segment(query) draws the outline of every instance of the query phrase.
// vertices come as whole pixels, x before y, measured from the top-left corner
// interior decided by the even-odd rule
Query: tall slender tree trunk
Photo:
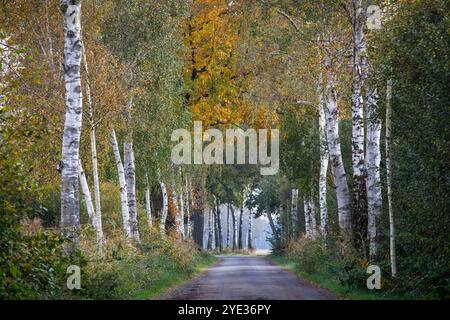
[[[203,195],[204,195],[204,184],[197,180],[195,183],[195,188],[192,195],[193,205],[193,236],[194,240],[200,248],[204,248],[204,233],[205,225],[204,221],[206,213]]]
[[[230,220],[230,204],[227,204],[227,232],[226,247],[229,248],[230,248],[230,235],[231,231]]]
[[[319,123],[319,131],[320,153],[320,162],[319,185],[319,197],[320,219],[320,228],[322,237],[326,239],[328,235],[328,219],[327,196],[327,174],[329,162],[329,155],[327,143],[326,126],[326,121],[322,81],[322,76],[319,80],[318,91],[319,99],[318,103]]]
[[[303,197],[304,209],[305,228],[305,233],[306,237],[310,238],[312,233],[311,230],[311,220],[310,213],[309,202],[306,196]]]
[[[392,198],[392,173],[391,146],[392,132],[391,128],[392,110],[392,90],[393,84],[391,78],[387,84],[386,109],[386,138],[385,136],[386,168],[387,191],[388,203],[389,218],[390,234],[390,251],[391,273],[394,278],[397,273],[397,262],[395,242],[396,242],[395,227],[395,223],[393,207]]]
[[[184,240],[186,235],[185,230],[185,203],[183,195],[183,189],[182,186],[180,191],[179,198],[179,210],[180,228],[179,230],[181,238]]]
[[[79,151],[82,120],[82,90],[80,73],[82,40],[81,39],[81,1],[77,1],[61,0],[61,9],[64,17],[63,21],[64,29],[64,73],[66,110],[62,146],[62,157],[59,168],[61,172],[61,228],[71,242],[71,247],[67,249],[72,252],[77,251],[78,245],[78,241],[77,232],[80,227],[79,188],[78,184],[79,166]]]
[[[292,231],[293,239],[297,239],[298,237],[298,189],[292,189],[291,192],[291,215]]]
[[[87,60],[86,52],[84,44],[82,46],[82,52],[83,62],[85,73],[85,79],[86,85],[85,85],[87,101],[87,109],[88,119],[90,130],[91,155],[92,159],[92,169],[94,190],[95,208],[96,223],[97,237],[98,243],[97,243],[99,251],[102,251],[103,243],[103,236],[102,219],[101,204],[100,187],[98,171],[97,149],[96,146],[96,125],[94,119],[94,110],[92,100],[91,85],[88,65]]]
[[[221,216],[220,205],[217,201],[216,205],[217,217],[217,223],[218,229],[217,227],[219,242],[219,250],[222,251],[223,249],[223,238],[222,227]]]
[[[121,160],[120,153],[115,132],[112,128],[111,135],[111,143],[115,159],[117,169],[119,178],[121,199],[121,207],[123,224],[124,232],[127,237],[131,237],[131,232],[129,211],[127,195],[127,186],[125,176],[124,168]]]
[[[237,220],[236,213],[233,206],[231,205],[230,207],[231,211],[233,226],[233,244],[232,249],[235,250],[236,250],[238,246],[237,243]]]
[[[358,242],[365,241],[367,233],[367,195],[366,182],[365,159],[365,150],[364,139],[365,135],[364,124],[364,96],[363,92],[368,74],[367,57],[367,48],[364,31],[364,26],[366,22],[366,15],[362,0],[353,0],[353,14],[352,18],[353,30],[353,77],[352,100],[352,157],[353,179],[353,235]]]
[[[367,101],[367,153],[366,157],[367,181],[368,222],[369,248],[369,255],[372,260],[376,259],[377,252],[379,228],[378,226],[382,211],[382,197],[380,171],[381,153],[380,146],[381,130],[382,126],[378,108],[378,100],[377,89],[370,89],[368,94]]]
[[[180,208],[178,202],[178,197],[176,189],[176,184],[174,179],[172,182],[172,202],[174,207],[175,213],[174,213],[176,232],[178,240],[183,238],[183,230],[181,229],[182,225],[181,223]]]
[[[79,177],[82,191],[84,200],[89,218],[91,224],[96,230],[97,226],[96,218],[95,214],[94,207],[91,196],[85,173],[80,160],[79,163]]]
[[[350,198],[346,174],[343,162],[339,133],[339,113],[334,85],[334,73],[330,70],[328,73],[326,91],[326,103],[327,137],[334,182],[336,186],[337,202],[338,206],[339,226],[344,235],[350,236],[352,224],[351,215]],[[328,69],[331,69],[331,60],[328,56],[326,63]]]
[[[217,250],[219,249],[220,251],[220,244],[219,225],[219,221],[218,217],[217,206],[214,206],[213,212],[214,228],[214,240],[215,246],[213,247]]]
[[[238,244],[238,249],[241,250],[243,249],[243,217],[244,213],[243,208],[243,204],[242,202],[240,210],[239,223],[239,227]]]
[[[153,225],[152,216],[151,203],[150,188],[148,175],[146,172],[145,177],[145,204],[147,216],[148,224],[149,228],[152,229]]]
[[[129,211],[130,219],[130,224],[132,236],[133,239],[138,242],[140,241],[138,226],[137,213],[136,190],[135,165],[135,159],[133,147],[131,115],[132,111],[133,103],[133,96],[131,96],[128,103],[127,110],[128,125],[129,127],[128,133],[124,143],[124,155],[125,173],[127,185],[127,195]]]
[[[310,213],[311,225],[311,235],[313,240],[316,240],[317,238],[317,231],[316,212],[316,208],[314,200],[312,197],[310,197],[309,202]]]
[[[189,180],[187,176],[186,175],[185,182],[185,209],[186,213],[185,214],[186,218],[185,229],[185,237],[190,239],[191,235],[191,223],[190,219],[191,213],[191,198],[190,193]]]
[[[269,225],[271,229],[273,237],[277,240],[275,241],[281,241],[279,233],[276,227],[275,223],[273,219],[272,213],[268,212],[267,215],[269,221]]]
[[[213,221],[213,209],[211,209],[209,210],[208,219],[208,235],[207,248],[208,250],[212,250],[213,248],[214,234],[213,232],[214,228]]]
[[[249,212],[249,217],[248,234],[248,250],[253,250],[253,232],[252,228],[253,222],[253,217],[252,212]]]
[[[168,199],[167,190],[165,185],[161,180],[160,183],[160,187],[162,195],[163,204],[159,225],[161,238],[165,236],[165,226],[168,214]]]

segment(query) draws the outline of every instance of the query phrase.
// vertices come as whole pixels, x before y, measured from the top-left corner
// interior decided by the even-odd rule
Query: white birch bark
[[[380,146],[381,130],[382,126],[378,108],[378,100],[377,89],[370,89],[367,99],[367,152],[366,159],[367,181],[368,222],[369,252],[369,256],[373,259],[377,256],[378,224],[382,209],[382,199],[381,186],[380,169],[381,153]]]
[[[391,273],[394,278],[397,273],[397,263],[395,241],[396,243],[395,228],[395,223],[393,207],[392,198],[392,173],[391,150],[391,145],[392,133],[391,129],[392,107],[392,80],[388,80],[387,86],[386,107],[386,138],[385,136],[386,168],[387,191],[388,203],[389,218],[390,234],[390,251]]]
[[[332,72],[329,72],[326,88],[326,105],[327,135],[328,145],[330,156],[332,171],[336,188],[338,209],[339,225],[342,232],[346,235],[351,235],[351,218],[349,189],[348,188],[347,179],[342,157],[341,147],[339,133],[339,113],[334,85],[334,81]],[[331,64],[328,56],[327,59],[327,67],[330,68]]]
[[[291,218],[292,230],[293,238],[296,239],[298,238],[298,193],[298,189],[292,189],[291,192]]]
[[[153,225],[152,216],[151,203],[150,188],[148,175],[146,172],[145,177],[145,204],[147,216],[148,224],[149,228],[152,229]]]
[[[305,236],[307,237],[311,237],[311,224],[310,213],[309,202],[307,198],[305,196],[303,201],[304,205],[304,210],[305,228]]]
[[[228,249],[230,246],[230,237],[231,233],[230,216],[230,204],[228,204],[227,207],[227,236],[226,245]]]
[[[98,171],[97,149],[96,146],[96,125],[94,119],[94,113],[92,100],[91,85],[85,47],[83,43],[82,48],[82,52],[83,62],[85,73],[85,80],[86,84],[85,86],[87,101],[87,108],[88,120],[90,128],[91,158],[92,156],[92,169],[94,190],[95,208],[96,223],[98,247],[101,252],[103,245],[103,232],[102,223],[101,204],[100,187]]]
[[[191,213],[190,209],[191,203],[191,199],[189,187],[190,186],[189,181],[189,179],[186,175],[185,182],[185,207],[186,215],[185,234],[185,238],[190,238],[191,236],[191,223],[190,219]]]
[[[185,211],[184,206],[185,204],[183,194],[183,188],[181,188],[179,198],[179,207],[180,225],[180,229],[179,231],[182,239],[184,240],[185,238],[185,227],[184,223],[185,219]]]
[[[78,242],[77,235],[77,231],[80,227],[79,196],[78,186],[79,164],[79,150],[82,120],[82,92],[80,72],[82,43],[81,38],[81,1],[77,1],[61,0],[61,9],[63,14],[64,36],[64,73],[66,110],[62,146],[62,158],[59,167],[61,171],[61,228],[71,241],[72,247],[68,249],[75,252]]]
[[[362,0],[353,0],[353,15],[352,19],[353,29],[353,77],[352,100],[352,154],[353,188],[353,216],[355,227],[355,231],[361,233],[360,236],[364,236],[366,208],[366,193],[365,168],[365,150],[364,139],[365,135],[364,122],[364,104],[363,91],[368,73],[367,60],[367,47],[364,32],[364,27],[366,20]]]
[[[253,222],[253,216],[251,212],[249,212],[248,232],[248,248],[249,250],[253,250],[253,232],[252,228]]]
[[[172,202],[174,206],[175,212],[175,221],[176,231],[178,239],[182,239],[183,237],[183,229],[180,227],[182,226],[181,222],[180,211],[180,206],[178,203],[178,195],[177,193],[175,180],[173,180],[172,183]]]
[[[235,211],[233,206],[231,205],[230,207],[232,216],[233,224],[233,250],[237,249],[238,245],[238,233],[237,222],[236,211]]]
[[[117,169],[118,173],[120,186],[121,204],[121,208],[123,224],[125,234],[129,239],[131,236],[130,219],[129,212],[127,194],[127,188],[124,169],[121,159],[119,149],[115,132],[114,128],[111,132],[111,143],[114,154]]]
[[[317,231],[316,212],[316,207],[313,199],[312,196],[309,200],[309,206],[310,214],[309,214],[311,221],[311,236],[313,240],[316,240],[317,238]]]
[[[213,241],[214,233],[213,235],[214,227],[213,214],[212,209],[209,210],[208,221],[208,235],[207,248],[208,250],[212,250],[213,248]]]
[[[168,198],[167,191],[165,185],[161,180],[160,182],[160,187],[162,194],[163,205],[160,220],[160,231],[161,237],[164,237],[165,235],[165,224],[167,219],[168,211]]]
[[[326,240],[328,233],[328,219],[327,196],[327,175],[329,160],[329,155],[327,143],[326,126],[326,120],[324,106],[323,90],[322,85],[322,80],[320,76],[318,92],[319,96],[318,106],[319,116],[319,128],[320,150],[320,162],[319,185],[319,195],[320,217],[321,236]]]
[[[97,228],[96,216],[95,215],[94,207],[91,195],[84,170],[82,166],[81,161],[79,161],[79,177],[82,191],[84,200],[89,218],[91,225],[95,228]]]
[[[130,225],[132,237],[135,241],[139,242],[140,240],[138,226],[137,213],[136,190],[135,165],[135,159],[133,147],[132,132],[130,128],[126,139],[124,143],[124,152],[125,174],[127,185],[127,194],[128,204],[130,219]],[[131,111],[133,104],[133,97],[131,96],[129,100],[127,108],[128,120],[128,124],[131,128]]]

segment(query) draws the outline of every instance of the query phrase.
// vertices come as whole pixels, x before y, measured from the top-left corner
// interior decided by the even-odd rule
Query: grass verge
[[[394,295],[388,292],[378,291],[371,291],[367,289],[353,288],[349,288],[343,285],[332,275],[325,273],[308,273],[303,270],[294,262],[283,256],[274,255],[270,255],[266,257],[281,266],[292,271],[300,277],[307,280],[319,288],[325,289],[343,299],[354,300],[398,300],[403,298]]]
[[[157,297],[161,295],[168,290],[194,278],[216,262],[217,262],[218,258],[214,255],[205,253],[200,255],[195,267],[192,272],[179,272],[179,270],[173,270],[169,269],[164,273],[159,276],[157,280],[155,280],[149,288],[138,292],[138,293],[132,297],[137,300],[150,299]]]

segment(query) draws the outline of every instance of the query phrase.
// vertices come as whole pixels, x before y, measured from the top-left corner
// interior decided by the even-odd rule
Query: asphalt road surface
[[[293,273],[275,264],[264,257],[256,256],[222,256],[218,262],[196,278],[171,290],[158,299],[179,300],[328,300],[337,299],[337,297],[324,290],[316,288],[304,280],[300,279]]]

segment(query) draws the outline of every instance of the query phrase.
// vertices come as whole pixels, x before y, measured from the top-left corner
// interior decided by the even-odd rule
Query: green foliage
[[[397,248],[401,289],[411,293],[417,297],[450,298],[450,287],[449,278],[450,244],[449,231],[450,221],[448,196],[450,192],[450,173],[448,164],[450,145],[449,133],[450,103],[449,87],[450,69],[449,59],[450,51],[450,36],[448,30],[449,15],[448,1],[403,1],[399,2],[392,19],[386,26],[386,30],[377,41],[381,42],[380,55],[377,60],[381,75],[380,87],[384,87],[386,79],[393,78],[392,124],[393,136],[392,147],[393,169],[394,211],[396,217],[398,236]]]
[[[72,293],[77,297],[88,299],[131,299],[139,297],[147,298],[161,292],[168,287],[182,280],[187,279],[197,272],[199,266],[212,263],[214,259],[208,254],[200,252],[193,242],[180,242],[169,237],[162,240],[157,229],[147,233],[144,240],[136,250],[128,246],[117,237],[115,241],[111,241],[102,258],[92,254],[86,258],[87,262],[82,271],[82,290]],[[93,248],[96,245],[92,243]]]

